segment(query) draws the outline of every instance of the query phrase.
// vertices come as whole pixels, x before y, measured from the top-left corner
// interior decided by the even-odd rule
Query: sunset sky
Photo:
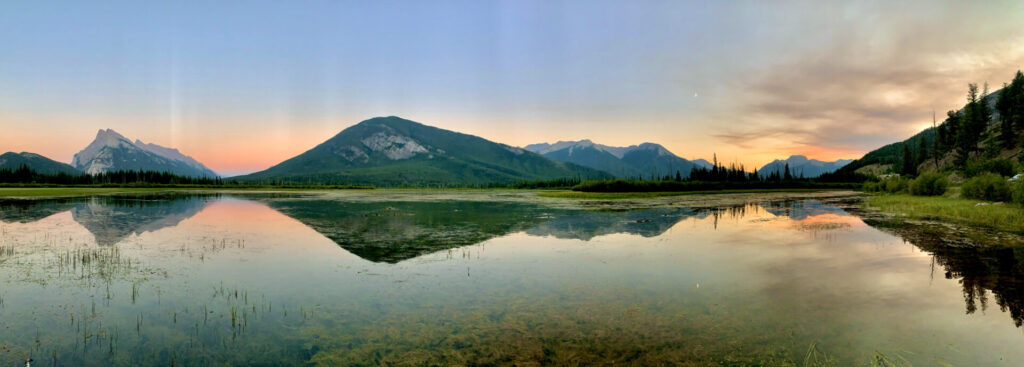
[[[223,175],[261,170],[304,151],[365,118],[393,115],[514,145],[588,138],[608,146],[658,142],[683,158],[709,158],[716,152],[720,160],[756,166],[797,153],[820,159],[857,158],[869,150],[902,139],[931,124],[932,108],[940,115],[963,104],[967,82],[990,83],[995,89],[1024,66],[1024,1],[909,1],[845,2],[803,1],[469,1],[236,1],[105,1],[101,2],[3,1],[0,13],[0,151],[31,151],[66,162],[93,139],[98,129],[111,128],[131,138],[178,148]]]

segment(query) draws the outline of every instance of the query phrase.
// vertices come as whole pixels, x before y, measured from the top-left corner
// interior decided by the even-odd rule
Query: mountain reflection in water
[[[266,286],[286,303],[316,296],[324,304],[334,304],[344,321],[326,315],[315,325],[305,309],[295,310],[317,334],[333,323],[348,323],[352,334],[333,335],[335,346],[358,346],[376,322],[434,332],[440,327],[408,311],[431,305],[451,324],[465,307],[478,307],[486,322],[501,326],[512,315],[533,326],[515,332],[565,341],[566,325],[629,327],[612,320],[636,316],[647,331],[665,328],[708,337],[713,332],[684,329],[715,326],[727,330],[714,337],[737,338],[752,346],[778,342],[773,335],[769,342],[731,329],[792,327],[830,346],[870,339],[853,331],[873,318],[901,316],[876,313],[879,306],[896,310],[925,309],[948,324],[952,315],[978,315],[997,308],[1018,328],[1024,323],[1024,250],[997,246],[969,247],[949,245],[949,233],[866,219],[843,209],[843,205],[819,200],[795,200],[703,208],[691,207],[596,211],[547,205],[544,201],[488,200],[350,200],[309,195],[164,195],[160,196],[112,196],[69,199],[0,201],[0,222],[28,230],[36,221],[58,230],[66,221],[89,232],[99,249],[142,248],[146,266],[173,263],[188,268],[178,275],[141,267],[145,280],[157,273],[168,282],[160,292],[176,291],[178,277],[196,276],[190,283],[250,307],[242,294],[222,290],[224,278]],[[467,263],[453,275],[446,272],[445,254],[481,252],[485,242],[491,255],[484,263]],[[622,348],[646,339],[652,348],[678,344],[680,335],[661,334],[617,342]],[[177,312],[193,313],[195,305],[167,311],[159,298],[148,317],[175,319]],[[547,320],[538,315],[563,314],[575,307],[587,307],[583,319]],[[930,271],[935,280],[952,279],[948,289],[913,282]],[[0,250],[13,243],[32,243],[34,237],[2,233]],[[376,343],[405,342],[414,350],[416,343],[386,332]],[[473,338],[508,335],[503,326],[479,331]],[[871,335],[888,332],[909,336],[936,330],[873,330]],[[902,239],[913,246],[911,255],[902,247],[872,244]],[[731,350],[730,345],[705,341],[701,350]],[[357,274],[347,282],[336,282],[338,267]],[[291,345],[309,345],[308,336],[288,335]],[[15,264],[29,266],[17,249],[8,249]],[[221,346],[223,336],[211,329],[208,343]],[[182,360],[206,362],[223,360],[205,355]],[[238,246],[219,258],[225,240]],[[82,277],[64,271],[61,280],[71,282]],[[318,349],[304,349],[301,354],[307,360],[317,354]],[[935,326],[940,334],[964,325]],[[162,250],[194,257],[176,260]],[[603,309],[616,310],[614,315],[596,315]],[[516,301],[543,298],[547,304]],[[0,300],[17,290],[0,290]],[[45,270],[32,270],[53,282]],[[409,310],[387,304],[401,301]],[[596,341],[575,335],[585,345]],[[180,298],[193,293],[182,287]],[[904,290],[914,299],[897,297]],[[415,318],[419,324],[406,323],[405,317]]]

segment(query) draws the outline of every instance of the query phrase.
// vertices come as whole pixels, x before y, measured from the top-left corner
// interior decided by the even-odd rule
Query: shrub
[[[995,201],[1006,201],[1010,199],[1010,186],[1006,179],[995,173],[987,172],[964,181],[962,185],[962,194],[964,197],[982,200]]]
[[[889,177],[880,181],[866,181],[863,185],[863,190],[867,192],[878,192],[897,193],[906,191],[909,180],[898,177]]]
[[[906,191],[907,185],[908,180],[900,177],[895,177],[884,180],[884,191],[890,193],[897,193]]]
[[[1024,180],[1017,180],[1011,184],[1011,198],[1013,202],[1024,206]]]
[[[937,173],[925,173],[910,182],[909,186],[909,190],[912,195],[923,196],[936,196],[943,195],[946,191],[949,185],[949,180],[944,175]]]
[[[965,172],[968,177],[972,177],[980,175],[987,172],[995,173],[1004,176],[1012,176],[1015,171],[1015,166],[1014,162],[1004,159],[994,159],[992,160],[972,160],[968,162]]]

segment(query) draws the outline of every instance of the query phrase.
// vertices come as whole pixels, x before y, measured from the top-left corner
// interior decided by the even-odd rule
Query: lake
[[[320,193],[111,196],[65,199],[0,201],[0,365],[21,365],[31,357],[35,366],[132,365],[198,366],[249,365],[517,365],[646,364],[721,365],[867,365],[878,359],[896,364],[973,366],[1019,365],[1024,358],[1024,249],[955,246],[943,232],[903,230],[863,215],[856,196],[819,194],[762,196],[746,195],[612,202],[545,199],[528,192],[369,191]]]

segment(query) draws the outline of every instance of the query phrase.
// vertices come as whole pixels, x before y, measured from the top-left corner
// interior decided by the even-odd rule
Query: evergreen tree
[[[1000,94],[995,106],[1000,115],[1000,140],[1005,148],[1009,149],[1015,147],[1017,143],[1020,131],[1024,129],[1024,75],[1019,70],[1010,84],[1005,84]]]
[[[919,139],[919,144],[917,158],[916,163],[919,165],[925,162],[929,158],[929,153],[926,139],[924,135],[922,135],[920,141]]]
[[[785,165],[784,178],[782,178],[786,181],[789,181],[793,179],[788,163],[788,161]]]
[[[915,161],[913,158],[909,148],[907,144],[903,144],[903,149],[902,168],[900,173],[906,175],[913,175],[916,171],[914,163]]]

